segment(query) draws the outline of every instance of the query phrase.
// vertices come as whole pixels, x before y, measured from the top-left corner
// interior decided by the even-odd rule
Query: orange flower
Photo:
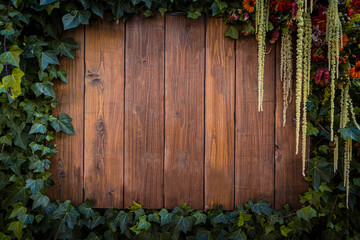
[[[250,13],[252,13],[254,11],[255,3],[256,5],[256,0],[244,0],[243,3],[243,7]]]
[[[352,78],[360,78],[360,61],[357,61],[354,67],[350,69],[350,74]]]
[[[342,36],[343,40],[342,38],[343,43],[343,47],[342,48],[340,44],[340,50],[341,50],[346,46],[348,42],[348,38],[346,34],[343,34]]]

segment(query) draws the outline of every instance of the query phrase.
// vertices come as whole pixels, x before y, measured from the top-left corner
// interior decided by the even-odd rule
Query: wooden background
[[[72,117],[76,135],[58,134],[57,144],[59,152],[52,160],[52,171],[56,185],[50,189],[49,195],[54,199],[70,199],[77,204],[88,198],[96,201],[96,207],[129,207],[134,199],[147,208],[172,208],[184,202],[196,209],[209,208],[221,203],[226,209],[233,209],[236,204],[265,197],[278,209],[287,202],[295,206],[298,201],[298,195],[306,190],[308,186],[302,178],[300,156],[295,156],[294,102],[289,106],[287,127],[282,127],[282,84],[279,78],[279,46],[267,45],[264,86],[264,112],[258,113],[257,108],[257,45],[255,38],[237,41],[224,37],[226,27],[221,19],[203,17],[195,21],[182,16],[167,15],[150,18],[134,17],[123,24],[100,22],[65,33],[64,37],[72,35],[79,44],[75,59],[62,59],[62,67],[69,72],[68,77],[69,84],[57,83],[57,96],[62,103],[56,113],[66,112]]]

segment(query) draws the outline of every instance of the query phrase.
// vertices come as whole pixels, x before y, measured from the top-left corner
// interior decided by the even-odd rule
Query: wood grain
[[[204,17],[194,21],[183,16],[176,16],[166,15],[165,83],[165,159],[164,180],[165,208],[172,208],[184,202],[194,208],[204,208],[203,192],[204,166],[204,64],[205,42],[205,30]]]
[[[205,95],[205,209],[213,208],[217,205],[222,204],[225,209],[234,209],[234,141],[235,125],[234,121],[235,107],[235,41],[225,37],[224,33],[227,27],[221,18],[207,18],[206,43],[206,62]]]
[[[83,113],[84,69],[84,27],[80,27],[63,33],[62,38],[73,37],[80,47],[74,53],[74,60],[67,57],[60,58],[61,68],[68,72],[67,78],[68,84],[64,83],[59,80],[56,83],[54,88],[57,98],[61,103],[54,111],[55,116],[65,113],[69,115],[73,120],[72,122],[76,135],[70,135],[63,133],[56,133],[56,142],[58,152],[51,160],[51,166],[50,171],[55,182],[55,185],[49,189],[48,194],[52,200],[59,200],[63,201],[71,199],[74,204],[79,204],[83,202],[83,130],[84,124]]]
[[[303,193],[308,190],[309,184],[304,179],[302,175],[302,169],[301,150],[298,155],[295,154],[296,144],[295,129],[296,131],[296,106],[294,94],[288,107],[287,112],[287,121],[285,127],[283,127],[283,100],[282,83],[280,77],[280,64],[276,64],[276,99],[275,128],[275,208],[280,209],[284,204],[288,203],[295,208],[301,206],[298,195]],[[280,44],[277,44],[276,53],[277,59],[280,60]],[[295,84],[293,84],[293,94],[295,93]],[[299,149],[302,149],[300,140]]]
[[[126,24],[126,68],[125,126],[125,206],[131,206],[133,201],[138,202],[147,208],[159,208],[163,207],[163,170],[164,148],[164,18],[159,16],[148,19],[142,16],[137,16],[129,20]]]
[[[86,28],[86,44],[85,48],[86,62],[85,95],[85,147],[84,152],[85,172],[84,176],[85,186],[85,197],[96,201],[96,207],[123,207],[123,156],[124,146],[123,142],[124,126],[124,27],[123,23],[116,24],[103,21]]]
[[[263,112],[258,112],[257,106],[258,102],[258,80],[257,75],[258,69],[257,42],[255,38],[236,41],[236,125],[235,160],[235,203],[242,203],[247,202],[250,197],[253,201],[257,201],[261,197],[266,197],[272,204],[274,199],[274,133],[275,121],[274,117],[275,107],[275,49],[273,49],[265,56],[265,62]]]

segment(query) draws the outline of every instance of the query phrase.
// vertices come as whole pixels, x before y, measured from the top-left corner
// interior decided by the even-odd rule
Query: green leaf
[[[41,207],[45,208],[49,205],[50,201],[50,200],[47,196],[43,195],[39,192],[36,192],[29,197],[32,199],[33,199],[33,203],[32,207],[33,209],[37,208],[41,206]]]
[[[64,30],[65,30],[77,27],[78,26],[81,24],[89,24],[89,19],[91,15],[91,13],[87,10],[74,10],[69,13],[63,16],[62,21],[64,26]]]
[[[9,51],[5,52],[0,55],[0,62],[3,63],[8,63],[16,67],[19,67],[20,57],[20,55],[23,51],[16,45],[14,45],[10,47]]]
[[[317,212],[316,211],[316,210],[309,206],[308,206],[306,207],[305,207],[297,211],[296,213],[298,217],[303,219],[308,222],[309,222],[309,220],[315,217],[316,217]]]
[[[27,213],[27,208],[22,205],[24,204],[20,203],[15,203],[14,205],[13,203],[13,208],[14,208],[10,215],[9,219],[13,218],[23,215]]]
[[[215,0],[216,4],[217,4],[219,9],[220,9],[220,11],[226,8],[227,8],[227,3],[225,2],[223,2],[219,0]]]
[[[246,240],[247,238],[244,232],[240,229],[232,233],[229,237],[229,239],[234,240]]]
[[[342,134],[343,138],[346,139],[350,137],[351,138],[356,141],[360,141],[360,130],[359,130],[356,128],[343,128],[339,129]]]
[[[11,240],[11,237],[7,235],[3,234],[5,233],[0,232],[0,240]]]
[[[22,233],[22,229],[24,226],[24,224],[20,221],[13,221],[15,222],[11,222],[8,228],[9,231],[13,231],[14,235],[18,238],[16,239],[21,239]]]
[[[159,213],[159,215],[161,218],[161,226],[163,226],[167,224],[171,223],[172,219],[172,216],[174,216],[165,209],[161,209]]]
[[[102,240],[102,237],[97,236],[96,233],[92,232],[87,236],[86,240]]]
[[[28,189],[30,189],[31,193],[34,193],[40,190],[44,185],[44,180],[40,178],[41,179],[31,179],[31,178],[26,180],[26,185],[24,186]]]
[[[225,32],[225,36],[230,37],[234,39],[238,39],[239,35],[238,28],[235,27],[235,26],[231,26],[227,28]]]
[[[212,236],[210,231],[204,228],[200,228],[197,232],[196,235],[196,239],[199,240],[213,240],[214,238]]]
[[[120,211],[116,217],[115,221],[119,222],[119,226],[122,233],[124,233],[126,229],[128,224],[131,223],[131,220],[127,213],[123,211]]]
[[[56,132],[62,131],[68,134],[73,134],[74,136],[75,132],[74,129],[71,123],[72,121],[72,119],[66,114],[62,113],[59,117],[59,118],[51,122],[51,126],[53,127]]]
[[[43,94],[48,97],[55,98],[55,93],[53,89],[53,83],[49,82],[47,83],[34,83],[31,87],[36,96],[41,96],[39,95]]]
[[[320,185],[322,180],[326,182],[329,182],[331,177],[331,167],[330,163],[323,159],[318,158],[320,157],[316,157],[311,159],[308,172],[312,177],[312,185],[315,190],[318,191]]]
[[[56,0],[40,0],[40,5],[44,5],[52,3],[58,1]]]
[[[44,71],[47,67],[50,64],[54,64],[59,65],[58,58],[57,60],[56,52],[52,50],[48,50],[46,51],[41,53],[40,58],[40,68]]]
[[[62,81],[66,83],[68,83],[67,78],[67,72],[65,70],[61,69],[62,70],[57,71],[57,75],[60,79]]]
[[[11,92],[11,98],[14,99],[21,94],[21,79],[25,74],[19,69],[21,68],[14,68],[11,75],[8,75],[2,78],[2,83],[4,87],[5,90],[12,89]]]
[[[225,214],[221,213],[215,217],[212,220],[211,218],[211,223],[215,224],[218,223],[222,223],[227,224],[228,222],[228,218]]]
[[[239,216],[238,225],[240,227],[244,225],[246,221],[250,221],[252,216],[253,215],[247,214],[244,212],[240,212]]]
[[[260,214],[258,215],[264,214],[270,218],[271,216],[270,203],[264,202],[266,201],[262,199],[261,198],[257,204],[252,204],[254,203],[250,202],[251,210],[255,213]]]
[[[195,217],[196,220],[195,221],[194,225],[195,225],[202,224],[200,223],[206,224],[207,216],[204,214],[200,212],[196,212],[191,216]]]
[[[200,17],[201,16],[201,12],[197,11],[193,11],[195,12],[188,12],[188,18],[196,19]]]
[[[190,219],[188,217],[180,216],[174,216],[176,224],[174,228],[174,231],[177,232],[181,230],[182,232],[187,233],[187,231],[191,229],[191,224],[192,226]]]
[[[17,180],[17,181],[6,189],[6,193],[7,191],[9,194],[4,202],[4,204],[5,206],[15,204],[13,203],[22,202],[24,206],[25,205],[27,201],[27,197],[25,185],[25,182],[21,181],[22,180]]]
[[[53,43],[52,44],[56,54],[57,55],[61,53],[62,55],[67,56],[73,59],[74,59],[73,50],[78,48],[79,47],[75,40],[72,38],[67,38],[62,42],[58,40],[53,41]]]
[[[310,135],[317,136],[319,132],[319,130],[315,127],[314,127],[309,121],[307,124],[307,136],[312,136]]]
[[[90,229],[93,229],[100,225],[104,224],[105,222],[105,217],[99,215],[101,214],[98,213],[94,215],[93,214],[92,219]]]
[[[141,208],[142,208],[142,206],[136,202],[134,201],[133,200],[133,205],[130,207],[127,208],[131,211],[129,212],[134,212]],[[67,116],[66,113],[65,115]]]
[[[34,123],[30,130],[29,134],[40,133],[44,134],[46,132],[46,128],[43,124],[37,123],[35,125]]]
[[[0,138],[0,144],[5,144],[11,146],[12,144],[12,139],[14,138],[11,134],[7,134],[1,137]]]
[[[66,230],[67,232],[67,228],[72,229],[74,228],[77,219],[80,215],[75,209],[73,206],[65,204],[66,203],[61,203],[51,216],[51,220],[52,219],[54,223],[52,227],[54,228],[55,236],[53,237],[58,238],[59,234],[65,233]]]
[[[94,203],[87,199],[86,198],[86,202],[80,205],[79,205],[78,209],[81,214],[85,215],[85,218],[89,218],[93,216],[95,213],[93,209],[92,210],[92,205],[93,207]]]
[[[151,223],[147,221],[145,217],[143,216],[138,219],[140,220],[137,228],[137,229],[141,230],[143,229],[147,231],[151,226]]]
[[[291,230],[293,229],[288,228],[284,225],[283,224],[280,228],[281,234],[282,236],[287,237],[288,237],[288,233],[289,233],[294,230]]]

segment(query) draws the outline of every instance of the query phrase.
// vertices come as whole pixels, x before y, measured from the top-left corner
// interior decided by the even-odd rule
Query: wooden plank
[[[160,16],[147,19],[142,16],[137,16],[129,20],[126,24],[126,68],[125,111],[125,194],[125,206],[131,206],[133,201],[137,201],[147,208],[163,208],[163,170],[164,148],[164,18]]]
[[[86,28],[85,63],[86,61],[85,96],[85,147],[84,151],[85,171],[84,175],[85,187],[85,197],[96,201],[96,207],[123,207],[123,163],[124,103],[124,23],[115,24],[103,21]]]
[[[302,169],[301,150],[298,155],[295,155],[296,141],[295,133],[296,127],[295,118],[296,120],[295,90],[295,84],[293,84],[293,99],[289,105],[287,111],[287,121],[285,127],[283,127],[283,100],[282,83],[280,77],[280,53],[280,44],[277,44],[276,51],[277,64],[276,65],[276,103],[275,124],[276,122],[275,133],[275,208],[280,209],[284,204],[288,203],[295,208],[301,206],[298,195],[303,193],[308,190],[309,184],[304,179],[302,175]],[[302,149],[300,140],[299,149]]]
[[[217,205],[222,204],[225,209],[234,209],[234,136],[235,130],[234,126],[235,102],[235,41],[225,37],[224,33],[227,27],[221,18],[208,18],[207,22],[206,39],[206,53],[205,108],[205,209],[213,208]]]
[[[56,142],[58,153],[53,157],[50,170],[56,185],[49,189],[48,194],[53,201],[58,199],[62,201],[70,199],[75,204],[79,204],[83,202],[83,123],[83,113],[84,101],[83,97],[84,85],[83,81],[84,77],[84,26],[64,32],[62,38],[73,37],[80,47],[74,52],[74,60],[64,57],[60,59],[61,68],[67,71],[68,84],[61,82],[60,80],[56,83],[54,88],[58,99],[61,103],[54,111],[55,116],[65,113],[72,117],[72,122],[76,135],[70,135],[62,133],[55,134],[57,138]]]
[[[253,38],[237,41],[236,47],[236,120],[235,165],[235,203],[242,203],[247,202],[250,198],[256,202],[260,197],[266,197],[272,204],[274,199],[274,133],[275,121],[274,117],[275,105],[275,49],[273,49],[265,56],[265,62],[263,112],[258,112],[258,72],[257,41]],[[268,45],[266,51],[270,51]]]
[[[203,208],[204,204],[203,187],[204,169],[204,72],[205,30],[204,17],[194,21],[183,16],[176,16],[166,15],[166,22],[165,65],[165,153],[164,186],[165,208],[172,208],[184,202],[194,208]]]

